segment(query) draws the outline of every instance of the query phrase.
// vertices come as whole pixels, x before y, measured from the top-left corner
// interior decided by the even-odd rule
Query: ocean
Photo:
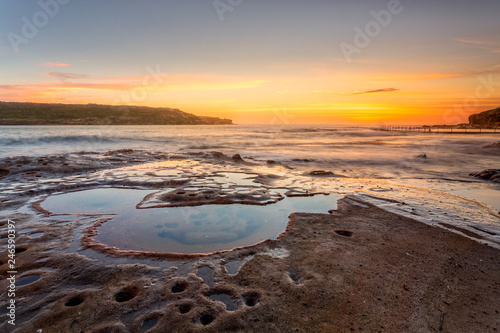
[[[252,125],[231,125],[229,126],[0,126],[0,157],[21,156],[34,156],[85,151],[90,152],[103,152],[120,149],[134,149],[152,151],[181,152],[219,151],[228,154],[237,154],[258,160],[274,160],[286,163],[307,159],[309,163],[329,168],[348,177],[381,178],[468,178],[469,172],[498,167],[500,148],[484,148],[486,145],[500,141],[500,134],[449,134],[410,132],[385,132],[373,127],[322,126],[312,125],[305,126],[295,125],[270,126]]]
[[[227,155],[240,154],[242,158],[266,165],[273,161],[290,167],[290,170],[325,170],[333,172],[338,180],[346,179],[343,188],[355,187],[362,188],[364,183],[381,184],[389,188],[404,188],[415,196],[404,199],[425,210],[445,212],[449,223],[461,225],[485,226],[500,239],[500,219],[494,216],[500,209],[500,184],[481,180],[468,175],[477,171],[500,168],[500,148],[494,144],[500,141],[500,134],[464,134],[382,131],[376,127],[316,125],[230,125],[226,126],[0,126],[0,158],[15,156],[35,156],[82,152],[104,152],[112,150],[127,149],[174,153],[207,152],[221,152]],[[487,207],[485,211],[472,218],[477,211],[467,203],[471,201]],[[437,193],[447,193],[469,201],[444,200]],[[382,193],[383,186],[372,194],[396,196],[403,192]],[[416,189],[439,191],[423,194]],[[383,207],[381,202],[373,198],[373,203]],[[439,218],[427,216],[435,221]],[[451,216],[457,216],[457,223]]]

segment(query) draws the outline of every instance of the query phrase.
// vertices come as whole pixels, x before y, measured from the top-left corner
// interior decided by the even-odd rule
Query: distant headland
[[[469,117],[469,124],[471,125],[488,126],[493,126],[500,127],[500,107],[494,109],[482,112],[478,114],[474,114]]]
[[[469,123],[465,123],[454,125],[434,125],[412,126],[398,126],[386,125],[380,126],[379,130],[388,131],[432,132],[441,133],[452,133],[456,134],[467,133],[471,134],[478,133],[500,133],[500,107],[482,112],[469,116]]]
[[[157,108],[141,106],[120,106],[93,104],[70,104],[38,103],[0,102],[0,125],[227,125],[232,124],[232,120],[212,117],[197,116],[177,109],[161,107]]]

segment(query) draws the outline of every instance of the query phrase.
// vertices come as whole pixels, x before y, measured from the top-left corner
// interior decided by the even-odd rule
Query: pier
[[[500,128],[498,127],[490,128],[492,127],[462,127],[439,125],[432,126],[380,126],[378,130],[385,131],[410,132],[435,133],[458,134],[500,134]]]

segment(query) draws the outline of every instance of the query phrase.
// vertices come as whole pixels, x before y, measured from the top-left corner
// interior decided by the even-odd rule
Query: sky
[[[229,118],[239,124],[453,124],[466,122],[469,115],[500,106],[500,0],[279,0],[143,0],[0,0],[0,101],[129,105],[177,108],[196,115]]]

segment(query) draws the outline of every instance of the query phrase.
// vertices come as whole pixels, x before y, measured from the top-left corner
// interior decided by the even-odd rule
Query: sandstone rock
[[[482,112],[478,114],[474,114],[469,117],[469,122],[471,125],[488,126],[493,126],[497,125],[497,127],[500,123],[500,107],[498,107],[498,108]]]
[[[310,175],[317,176],[334,176],[334,173],[330,171],[319,170],[315,170],[310,172]]]
[[[488,180],[500,183],[500,169],[489,169],[481,171],[468,174],[472,176],[486,180]]]
[[[496,141],[498,142],[491,143],[483,146],[482,148],[493,148],[500,149],[500,141]]]

